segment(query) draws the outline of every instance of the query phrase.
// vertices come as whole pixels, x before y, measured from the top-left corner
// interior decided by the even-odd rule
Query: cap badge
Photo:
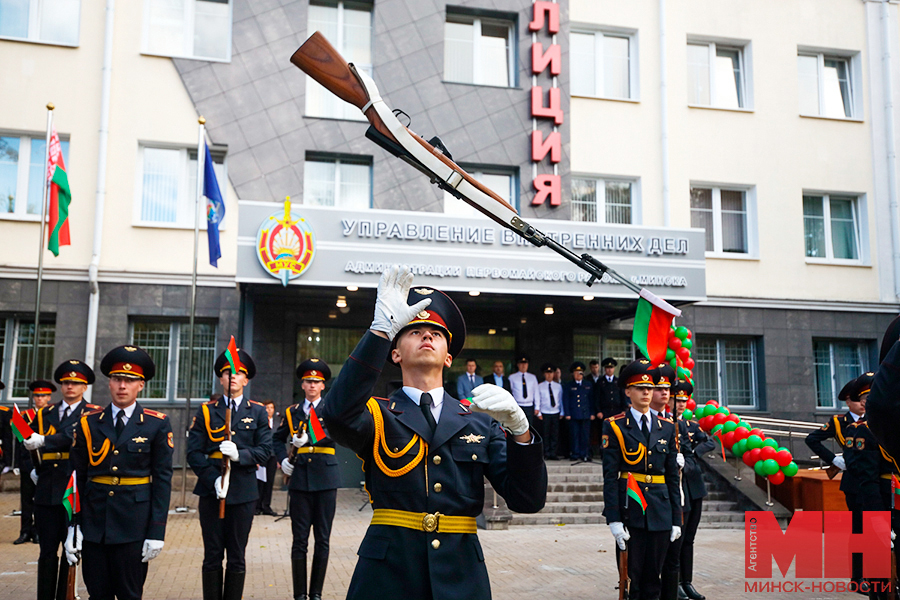
[[[458,438],[467,442],[465,443],[479,443],[486,437],[481,435],[477,435],[473,433],[467,434]]]
[[[127,371],[131,371],[132,370],[132,366],[130,363],[126,363],[123,365],[123,369]]]
[[[315,370],[311,370],[313,371],[310,371],[310,375],[315,376],[319,375],[317,374],[319,373]]]
[[[649,378],[649,376],[645,374],[641,376],[643,381],[647,381]]]
[[[69,373],[69,377],[77,377],[78,375],[79,374],[75,371],[73,371]]]
[[[80,364],[80,361],[76,360],[70,360],[69,363],[75,365]]]
[[[417,294],[424,295],[429,295],[433,293],[434,291],[433,289],[425,288],[419,288],[412,291],[416,292]]]
[[[135,347],[129,346],[125,346],[124,349],[129,352],[133,352],[137,351],[137,348]]]
[[[425,310],[421,310],[416,316],[420,319],[427,319],[431,316],[429,312]]]
[[[319,359],[315,358],[313,358],[309,360],[311,361],[309,362],[319,362]]]

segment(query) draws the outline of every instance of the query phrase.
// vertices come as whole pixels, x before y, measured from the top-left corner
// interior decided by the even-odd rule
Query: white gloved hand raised
[[[472,402],[470,409],[476,412],[481,412],[489,415],[498,422],[514,436],[524,434],[529,428],[526,416],[522,409],[516,402],[511,393],[499,386],[491,384],[482,384],[472,390]]]
[[[32,469],[30,473],[30,478],[35,485],[37,485],[38,479],[38,475],[35,469]]]
[[[624,526],[622,522],[613,522],[609,524],[610,530],[613,535],[620,550],[624,551],[626,548],[626,541],[630,539],[630,535],[628,531]]]
[[[290,477],[293,472],[295,467],[290,462],[288,458],[285,458],[281,463],[282,470],[284,474]]]
[[[846,469],[846,465],[843,456],[838,455],[834,458],[832,462],[832,466],[836,466],[842,471]]]
[[[226,498],[228,490],[229,485],[229,481],[227,479],[223,481],[222,475],[215,480],[214,486],[217,498],[221,500],[222,499]]]
[[[164,540],[145,539],[143,544],[142,553],[142,562],[146,563],[155,558],[159,555],[164,546]]]
[[[683,468],[685,465],[685,459],[683,454],[679,452],[676,456],[676,463],[678,464],[679,468]]]
[[[79,525],[70,525],[68,528],[67,538],[64,544],[64,549],[68,563],[71,565],[76,565],[79,561],[79,555],[82,549],[82,545],[83,537]]]
[[[26,439],[23,443],[27,451],[34,451],[44,446],[45,442],[45,436],[35,433],[34,433]]]
[[[238,450],[235,443],[229,440],[226,440],[220,443],[219,449],[223,456],[228,458],[232,461],[237,462],[239,461],[239,457]]]
[[[308,435],[306,431],[302,431],[300,436],[294,435],[293,434],[291,443],[294,447],[299,448],[307,444],[309,440]]]
[[[677,526],[673,526],[671,532],[670,538],[670,542],[673,542],[677,540],[681,535],[682,531],[681,532],[681,527]]]
[[[425,299],[412,306],[407,305],[408,295],[413,279],[408,267],[393,265],[383,272],[378,284],[374,318],[370,330],[384,332],[391,341],[417,314],[431,304],[431,299]]]

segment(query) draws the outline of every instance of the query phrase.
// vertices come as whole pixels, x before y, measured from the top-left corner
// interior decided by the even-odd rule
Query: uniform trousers
[[[534,410],[534,404],[529,404],[523,405],[519,405],[524,412],[528,422],[529,428],[533,428],[535,419]]]
[[[678,580],[681,568],[681,552],[683,547],[684,539],[683,535],[673,542],[669,542],[665,555],[662,572],[662,583],[661,600],[677,600],[677,595],[675,592],[677,588],[671,588],[666,584],[677,585]],[[681,528],[689,517],[689,513],[683,513],[682,523]]]
[[[306,559],[310,529],[313,528],[314,540],[314,562],[327,561],[329,553],[329,541],[332,524],[335,513],[337,490],[326,490],[315,492],[309,492],[290,490],[290,511],[293,539],[291,554],[291,560]]]
[[[35,507],[34,500],[34,496],[36,487],[31,479],[30,474],[31,469],[25,470],[20,470],[20,506],[21,510],[20,521],[20,535],[28,535],[33,537],[37,532],[35,525],[34,514]]]
[[[703,498],[696,498],[691,501],[689,506],[684,507],[690,511],[685,513],[683,530],[681,540],[683,540],[680,553],[680,566],[681,580],[684,584],[692,582],[694,542],[700,521],[702,512]]]
[[[245,550],[251,528],[257,500],[238,504],[226,504],[224,519],[219,519],[219,500],[214,496],[200,496],[198,504],[198,511],[204,546],[204,558],[201,571],[220,571],[227,551],[226,569],[235,572],[245,572]]]
[[[148,569],[148,563],[142,562],[143,540],[121,544],[99,544],[84,540],[82,551],[82,575],[91,600],[140,600]]]
[[[272,512],[271,503],[272,495],[274,486],[277,467],[277,459],[271,455],[265,466],[266,472],[266,482],[257,480],[259,497],[256,507],[257,511]]]
[[[660,574],[662,570],[671,531],[648,531],[644,529],[629,528],[630,538],[628,542],[628,574],[631,581],[631,586],[629,590],[629,600],[656,600],[660,597],[661,587]]]
[[[570,422],[572,458],[577,459],[587,458],[589,449],[590,419],[576,419],[572,418]]]
[[[39,578],[38,587],[41,592],[39,600],[52,598],[51,591],[53,578],[57,580],[56,599],[64,600],[67,580],[67,575],[66,571],[67,563],[64,552],[60,553],[60,546],[64,543],[67,536],[68,520],[68,515],[64,507],[60,505],[35,505],[34,519],[40,546],[39,561],[46,570],[38,569]]]
[[[856,493],[849,493],[845,490],[845,501],[852,515],[852,533],[862,533],[863,529],[863,513]],[[862,568],[862,555],[854,552],[851,556],[851,580],[859,582],[863,581]]]
[[[545,445],[545,457],[556,459],[558,446],[559,434],[560,414],[542,414],[543,428],[542,433]]]

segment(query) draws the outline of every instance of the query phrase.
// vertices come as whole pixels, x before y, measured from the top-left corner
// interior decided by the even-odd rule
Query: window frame
[[[185,0],[184,13],[184,36],[181,53],[167,53],[151,51],[148,47],[148,42],[150,31],[150,23],[151,3],[155,0],[144,0],[142,23],[141,55],[205,61],[209,62],[230,63],[232,59],[233,33],[234,27],[234,0],[227,0],[229,25],[228,29],[227,58],[222,58],[198,56],[184,52],[189,39],[192,40],[195,34],[196,12],[196,0]],[[193,40],[190,45],[193,47]]]
[[[14,137],[20,139],[19,158],[17,165],[16,198],[16,209],[13,213],[5,212],[0,212],[0,220],[18,221],[40,223],[41,215],[37,213],[33,214],[27,212],[30,172],[31,165],[30,161],[32,140],[46,141],[46,134],[0,130],[0,137]],[[71,175],[69,164],[69,135],[59,135],[63,157],[66,167],[67,173]],[[28,156],[27,160],[22,160],[22,156]],[[19,202],[18,198],[23,198],[24,202]]]
[[[482,175],[506,176],[510,178],[510,198],[509,202],[518,212],[520,200],[520,179],[518,167],[513,167],[494,165],[480,165],[469,163],[460,163],[459,166],[475,179],[482,183]],[[454,197],[448,192],[445,189],[442,194],[442,209],[441,214],[451,217],[464,218],[482,218],[481,212],[476,215],[460,215],[447,211],[448,203],[448,196],[455,204],[464,202]],[[465,207],[470,207],[466,203]],[[471,210],[476,211],[473,207]]]
[[[815,257],[807,256],[804,242],[804,256],[806,264],[821,264],[851,266],[870,266],[869,244],[862,242],[869,237],[866,225],[868,221],[865,194],[815,191],[803,189],[801,196],[801,212],[804,223],[803,228],[804,239],[806,235],[806,216],[802,206],[803,198],[810,196],[817,196],[822,198],[826,257]],[[857,259],[834,258],[830,201],[832,196],[845,198],[851,200],[854,221],[857,253]]]
[[[689,192],[695,188],[712,188],[713,238],[714,242],[713,250],[705,250],[705,257],[712,258],[758,260],[758,233],[756,185],[737,185],[690,181]],[[747,250],[743,253],[737,252],[727,252],[723,251],[722,226],[721,191],[738,191],[744,193],[746,219],[745,223],[746,231]],[[694,209],[689,204],[689,210],[692,214]]]
[[[641,189],[640,183],[640,177],[621,176],[591,175],[574,173],[571,175],[570,182],[577,179],[594,181],[597,190],[603,189],[602,198],[597,193],[597,221],[576,221],[570,218],[574,222],[592,223],[608,225],[643,225],[642,214]],[[628,183],[631,187],[631,223],[606,223],[606,183]],[[574,207],[575,203],[570,190],[570,204]]]
[[[457,23],[470,21],[473,26],[473,60],[471,66],[473,70],[473,82],[465,82],[446,79],[446,64],[445,57],[442,57],[443,67],[441,74],[441,83],[448,83],[508,89],[518,88],[519,84],[517,58],[517,33],[518,25],[516,19],[499,16],[485,16],[447,7],[444,17],[444,27],[442,40],[444,48],[446,48],[446,25],[449,18],[461,19]],[[507,30],[507,71],[508,85],[503,86],[477,81],[480,76],[480,70],[474,67],[480,63],[482,28],[483,23],[499,26],[505,26]]]
[[[572,27],[571,34],[594,35],[594,94],[578,94],[572,93],[572,97],[631,102],[640,102],[639,52],[638,31],[633,29],[622,29],[610,27],[593,28],[576,25]],[[598,93],[598,89],[604,80],[604,62],[603,41],[606,36],[624,38],[628,38],[629,82],[629,93],[627,97],[619,97],[606,94],[605,89]],[[575,69],[570,65],[570,69],[574,74]]]
[[[619,331],[614,330],[605,332],[573,332],[572,336],[573,352],[573,361],[582,360],[586,365],[593,359],[601,360],[606,357],[611,356],[619,362],[619,366],[617,370],[629,362],[635,360],[638,356],[637,350],[632,341],[630,335],[625,331]],[[591,337],[596,339],[596,344],[592,355],[579,354],[579,345],[576,340],[576,337]],[[608,342],[625,342],[626,346],[630,351],[630,356],[619,356],[609,350]]]
[[[40,18],[43,12],[40,7],[44,0],[29,0],[28,33],[26,37],[21,37],[4,35],[0,35],[0,40],[11,41],[75,48],[80,47],[80,21],[82,14],[82,10],[83,0],[78,0],[78,14],[76,32],[76,41],[72,43],[40,39],[39,35],[40,31]]]
[[[372,156],[364,155],[347,155],[327,154],[308,151],[304,159],[303,194],[302,204],[306,205],[308,196],[306,189],[308,179],[306,175],[306,162],[320,162],[335,163],[334,188],[334,205],[324,207],[347,210],[348,207],[339,205],[339,193],[341,188],[340,167],[341,163],[361,165],[366,165],[369,170],[369,191],[368,210],[374,207],[374,162]],[[310,206],[322,207],[323,206],[310,204]]]
[[[813,382],[815,393],[815,403],[817,411],[839,411],[843,410],[843,404],[837,397],[841,389],[846,382],[840,382],[837,378],[837,371],[835,367],[835,344],[856,344],[859,361],[861,368],[860,374],[867,372],[870,367],[871,342],[863,340],[848,340],[821,338],[813,338],[812,354],[813,358]],[[829,368],[831,376],[831,406],[819,405],[819,384],[817,375],[816,344],[828,344],[829,354]]]
[[[751,45],[749,41],[702,38],[690,36],[687,39],[686,46],[694,45],[698,46],[703,45],[708,46],[709,70],[709,78],[708,82],[710,95],[710,104],[700,104],[687,102],[688,107],[741,112],[753,112],[752,78],[748,74],[752,65],[751,52]],[[717,56],[717,51],[721,49],[737,51],[740,67],[740,92],[738,100],[739,107],[724,106],[713,103],[716,97],[717,83],[715,64]],[[685,64],[689,78],[691,72]],[[691,84],[688,80],[688,92]]]
[[[704,338],[712,338],[716,346],[716,367],[717,371],[716,382],[717,398],[714,399],[722,406],[743,410],[759,410],[763,404],[761,396],[760,368],[759,364],[760,355],[765,355],[759,351],[758,344],[759,338],[750,336],[723,336],[703,335]],[[725,344],[730,341],[739,341],[748,343],[750,350],[750,394],[755,403],[749,405],[739,404],[732,404],[728,402],[727,394]],[[704,403],[710,399],[701,398],[697,400],[698,404],[702,402]]]
[[[817,61],[817,94],[818,112],[814,114],[805,113],[800,109],[801,104],[799,80],[800,74],[797,70],[798,84],[798,113],[800,117],[827,119],[842,121],[863,121],[864,109],[862,102],[862,94],[859,89],[862,78],[860,52],[856,51],[844,51],[798,46],[796,56],[816,57]],[[849,104],[851,111],[851,115],[839,116],[824,115],[824,64],[826,60],[838,60],[847,62],[848,92],[850,97]]]
[[[29,398],[28,394],[21,396],[13,395],[16,388],[16,370],[18,366],[19,354],[19,341],[20,329],[22,325],[33,326],[33,318],[19,318],[11,317],[0,317],[0,321],[4,326],[3,343],[0,347],[0,365],[6,365],[2,369],[6,379],[6,388],[0,392],[0,401],[4,402],[18,400],[28,402]],[[52,327],[53,343],[50,347],[50,360],[46,367],[46,371],[41,371],[39,365],[38,378],[51,378],[53,370],[56,366],[53,362],[56,338],[56,320],[43,320],[39,321],[39,333],[49,326]],[[42,345],[39,343],[39,352]],[[45,343],[44,348],[49,348]],[[30,376],[25,379],[31,380]]]

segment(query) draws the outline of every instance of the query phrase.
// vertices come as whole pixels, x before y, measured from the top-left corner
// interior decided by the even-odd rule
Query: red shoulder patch
[[[86,408],[92,411],[101,410],[103,410],[103,407],[93,404],[86,404]]]
[[[249,403],[264,407],[265,406],[261,403],[257,401],[252,400],[248,400]]]
[[[613,421],[611,420],[617,420],[625,417],[625,411],[614,416],[608,418],[607,420]]]
[[[0,411],[7,412],[11,410],[9,407],[4,407],[0,406]]]
[[[211,405],[213,405],[217,403],[218,402],[217,398],[216,400],[210,400],[205,402],[204,404]]]
[[[145,414],[161,419],[165,419],[166,415],[163,413],[153,410],[144,408],[144,412]]]

